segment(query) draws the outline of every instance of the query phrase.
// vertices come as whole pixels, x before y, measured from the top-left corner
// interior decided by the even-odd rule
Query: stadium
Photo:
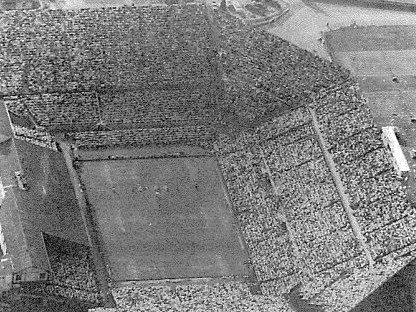
[[[1,205],[0,214],[2,262],[2,300],[12,303],[14,299],[28,302],[21,311],[36,310],[37,304],[64,305],[75,311],[236,311],[349,311],[416,258],[416,219],[413,202],[406,190],[407,177],[399,172],[390,151],[383,142],[382,129],[376,125],[358,83],[349,70],[246,23],[225,11],[202,3],[167,5],[129,6],[65,10],[6,11],[0,14],[1,78],[0,135]]]

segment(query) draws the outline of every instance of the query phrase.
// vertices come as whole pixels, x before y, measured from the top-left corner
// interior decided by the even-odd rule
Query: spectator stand
[[[51,268],[50,277],[44,291],[50,294],[67,298],[80,300],[99,305],[102,303],[102,298],[97,284],[96,275],[89,248],[74,242],[44,233],[45,244]]]

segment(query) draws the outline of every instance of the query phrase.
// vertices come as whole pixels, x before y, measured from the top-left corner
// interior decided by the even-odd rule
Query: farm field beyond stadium
[[[231,209],[227,200],[216,160],[212,157],[186,157],[184,158],[161,158],[84,161],[81,167],[81,178],[86,188],[88,199],[94,210],[111,270],[111,276],[114,281],[192,278],[201,277],[244,276],[251,275],[244,263],[248,256],[234,222]]]

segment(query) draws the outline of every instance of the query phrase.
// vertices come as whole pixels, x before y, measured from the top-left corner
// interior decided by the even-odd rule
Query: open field
[[[411,92],[416,90],[416,76],[412,76],[408,75],[404,76],[400,75],[382,75],[378,76],[364,76],[356,77],[361,87],[366,93],[381,92],[397,92],[402,91]],[[393,81],[393,77],[397,77],[397,78],[400,83],[396,83]]]
[[[362,44],[357,51],[362,51],[370,44],[370,48],[376,42],[385,50],[397,46],[395,49],[411,49],[415,47],[415,34],[410,32],[416,23],[416,15],[411,12],[386,10],[363,6],[355,6],[351,1],[323,0],[286,0],[290,6],[289,13],[272,25],[269,31],[303,48],[315,53],[324,58],[331,59],[325,47],[318,39],[322,37],[324,32],[326,32],[354,24],[358,26],[405,25],[413,25],[411,26],[401,26],[397,33],[388,34],[400,38],[414,38],[410,41],[402,40],[403,46],[396,45],[395,41],[387,38],[387,30],[378,38],[373,38],[372,43],[367,44],[366,40],[362,40]],[[340,37],[336,45],[337,51],[350,51],[360,44],[358,42],[353,43]]]
[[[328,33],[327,38],[329,41],[331,50],[339,52],[356,51],[374,51],[397,50],[411,50],[416,48],[416,26],[412,25],[398,25],[396,26],[383,26],[377,27],[373,26],[360,28],[357,32],[357,28],[352,27],[342,28]],[[350,40],[345,40],[346,37]]]
[[[378,50],[376,51],[362,51],[336,52],[334,53],[336,60],[343,63],[348,68],[353,71],[354,74],[358,76],[376,76],[392,74],[393,75],[416,75],[416,68],[412,65],[416,63],[416,50],[404,50],[400,51],[392,50]]]
[[[135,159],[117,160],[91,161],[82,162],[81,178],[86,188],[87,197],[95,212],[99,229],[101,233],[111,270],[112,280],[119,281],[231,276],[248,276],[250,272],[244,263],[248,256],[233,220],[233,216],[224,191],[216,160],[210,157],[182,158]]]

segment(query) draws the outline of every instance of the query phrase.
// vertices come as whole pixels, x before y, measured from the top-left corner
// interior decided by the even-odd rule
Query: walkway
[[[365,254],[371,268],[373,267],[374,261],[371,256],[370,252],[365,239],[362,233],[359,225],[356,219],[353,214],[348,197],[346,194],[345,188],[342,182],[339,174],[336,169],[334,161],[331,155],[325,146],[324,140],[322,136],[316,116],[316,115],[313,109],[309,108],[309,111],[312,117],[312,121],[314,130],[320,146],[323,152],[325,160],[327,164],[333,178],[338,193],[345,211],[348,217],[351,226],[355,236],[359,242]]]

